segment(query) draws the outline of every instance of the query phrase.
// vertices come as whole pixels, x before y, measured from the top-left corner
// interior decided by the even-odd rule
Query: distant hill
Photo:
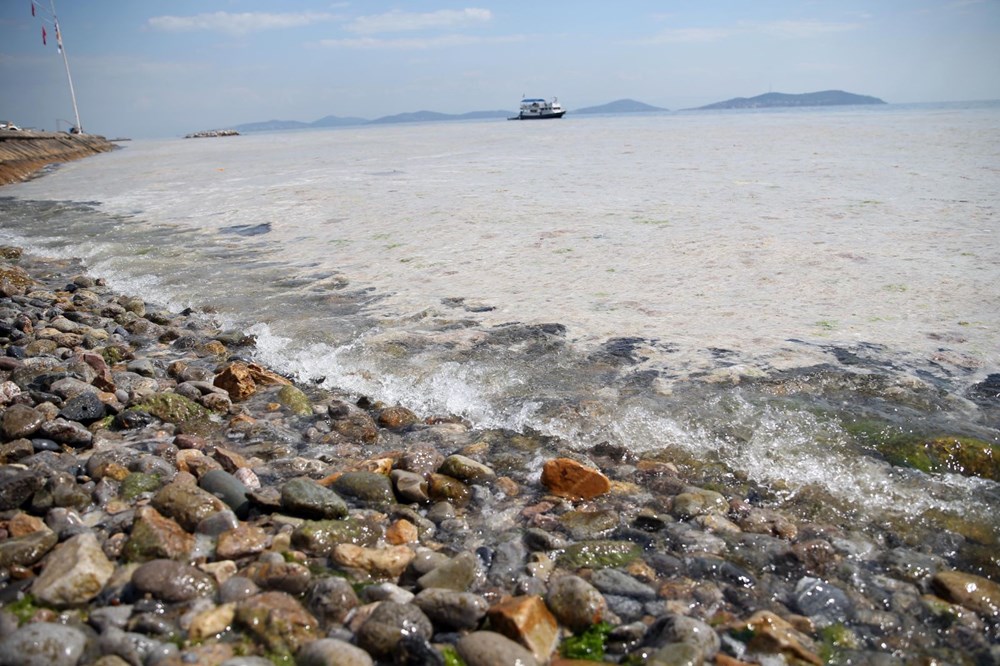
[[[735,98],[696,108],[698,110],[733,109],[828,106],[839,105],[858,105],[885,104],[884,100],[874,97],[855,94],[837,90],[830,90],[817,92],[800,94],[790,94],[769,92],[755,97],[747,98]]]
[[[363,118],[355,117],[340,117],[332,115],[328,115],[307,125],[311,127],[335,127],[357,125],[369,123],[369,121]]]
[[[631,99],[621,99],[606,104],[578,109],[572,111],[573,114],[604,114],[627,113],[656,112],[664,112],[669,110],[667,109],[653,106]]]
[[[238,131],[242,133],[247,132],[284,130],[293,129],[301,129],[310,127],[309,123],[291,120],[271,120],[238,125],[232,126]]]
[[[459,114],[447,114],[429,111],[418,111],[381,117],[368,122],[372,124],[381,124],[415,122],[432,122],[456,120],[463,120],[497,118],[505,118],[510,114],[506,111],[482,111]]]

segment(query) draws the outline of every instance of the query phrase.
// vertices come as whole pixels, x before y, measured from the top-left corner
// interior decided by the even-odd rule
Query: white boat
[[[545,119],[561,118],[566,112],[555,98],[551,101],[540,98],[525,98],[521,100],[519,115],[508,118],[510,120]]]

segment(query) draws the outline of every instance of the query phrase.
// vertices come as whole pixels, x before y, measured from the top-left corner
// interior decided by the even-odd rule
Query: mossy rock
[[[286,385],[281,387],[276,396],[277,402],[296,415],[308,415],[312,414],[312,405],[308,397],[299,389],[290,385]]]
[[[368,547],[374,546],[382,535],[382,531],[378,524],[370,521],[350,518],[342,520],[332,520],[306,521],[293,531],[291,538],[293,546],[315,555],[329,555],[337,544],[346,543]]]
[[[23,249],[15,246],[0,246],[0,259],[12,262],[17,262],[22,257]]]
[[[869,445],[891,464],[920,470],[926,473],[954,473],[1000,481],[1000,447],[986,441],[972,437],[950,435],[932,436],[922,433],[906,432],[894,424],[874,419],[860,419],[841,424],[844,430],[863,443]]]
[[[573,569],[592,568],[624,567],[641,556],[642,549],[640,545],[626,541],[604,540],[590,540],[576,543],[568,547],[558,559],[559,565]]]
[[[21,268],[17,267],[0,265],[0,282],[6,282],[21,290],[26,290],[30,287],[35,284],[34,280]]]
[[[186,432],[196,431],[209,425],[211,412],[206,408],[180,394],[165,392],[153,396],[134,408],[140,411],[145,412],[163,421],[176,424]]]
[[[121,483],[120,493],[122,498],[126,500],[132,500],[143,493],[152,492],[159,489],[162,484],[161,478],[158,474],[137,473],[130,473]]]

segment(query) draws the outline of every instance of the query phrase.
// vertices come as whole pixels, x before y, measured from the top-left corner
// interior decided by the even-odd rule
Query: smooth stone
[[[59,443],[68,445],[77,448],[88,447],[93,440],[93,434],[81,424],[64,418],[56,418],[45,422],[41,425],[37,432],[41,435]]]
[[[415,597],[414,593],[394,583],[385,582],[365,587],[362,594],[364,601],[368,602],[381,601],[392,601],[401,604],[406,604],[411,602]]]
[[[594,539],[606,536],[619,527],[620,519],[619,513],[611,510],[600,510],[598,511],[568,511],[559,517],[559,522],[567,531],[572,539],[577,540]]]
[[[378,508],[385,508],[395,503],[395,497],[389,477],[374,472],[362,471],[354,471],[341,474],[333,483],[333,489],[343,495],[365,504]]]
[[[404,470],[400,469],[393,469],[390,475],[390,478],[396,488],[396,493],[402,501],[422,504],[429,501],[428,482],[422,475]]]
[[[260,592],[259,586],[250,579],[241,575],[234,575],[227,579],[219,586],[218,593],[220,603],[227,603],[241,600],[255,595]]]
[[[549,582],[549,588],[545,600],[548,607],[559,622],[575,632],[581,632],[603,619],[607,611],[607,603],[602,594],[588,582],[576,575],[565,575]]]
[[[410,604],[400,604],[389,601],[382,601],[372,612],[358,630],[356,636],[357,644],[378,660],[391,657],[404,637],[419,637],[425,640],[429,639],[433,632],[433,624],[417,606]]]
[[[38,622],[25,625],[0,641],[0,666],[76,666],[81,660],[86,650],[87,638],[83,631],[71,626],[47,622]]]
[[[99,594],[114,572],[115,566],[105,555],[95,535],[90,532],[84,532],[58,545],[47,557],[42,572],[32,584],[32,594],[42,602],[57,607],[73,606],[87,602]]]
[[[218,536],[216,544],[216,555],[221,558],[228,559],[238,559],[242,557],[259,553],[265,550],[272,539],[265,530],[252,524],[240,523],[231,529],[221,532]]]
[[[59,536],[48,528],[19,537],[7,538],[0,542],[0,568],[7,568],[13,565],[30,566],[37,562],[57,544]]]
[[[250,502],[248,498],[248,487],[231,474],[221,469],[215,469],[204,473],[199,480],[198,485],[224,502],[235,514],[239,519],[246,519],[250,509]]]
[[[320,520],[345,518],[348,514],[348,508],[345,501],[334,491],[310,479],[302,478],[296,478],[290,480],[283,485],[281,491],[281,500],[282,508],[290,514],[312,519]]]
[[[610,480],[598,470],[587,466],[568,458],[557,458],[546,462],[543,467],[541,482],[552,494],[573,499],[589,499],[607,493],[611,487]]]
[[[392,406],[384,409],[380,411],[377,417],[377,421],[380,426],[392,430],[402,430],[418,422],[420,418],[411,410],[401,406]]]
[[[149,593],[155,598],[170,602],[188,601],[200,597],[209,596],[215,592],[216,586],[213,578],[195,567],[171,560],[158,559],[146,563],[137,568],[132,575],[132,582],[136,589],[144,593]]]
[[[844,622],[848,620],[852,605],[846,593],[838,587],[826,581],[809,577],[804,577],[796,584],[793,602],[795,608],[803,615],[808,617],[821,627]]]
[[[685,520],[710,513],[726,513],[729,507],[728,503],[720,493],[713,491],[697,488],[689,488],[686,492],[680,493],[674,497],[671,512],[674,517]]]
[[[0,420],[0,433],[6,441],[24,438],[28,438],[37,431],[46,419],[43,413],[27,405],[21,404],[16,404],[5,409]]]
[[[312,580],[306,593],[306,608],[323,622],[343,623],[347,617],[359,604],[359,599],[351,584],[343,578],[333,576]],[[371,590],[373,586],[369,586],[366,591]]]
[[[644,645],[660,648],[673,644],[689,644],[697,648],[701,658],[708,660],[712,659],[719,652],[721,645],[721,639],[712,627],[699,619],[674,613],[670,613],[660,618],[649,627],[643,641]]]
[[[931,586],[933,590],[947,600],[960,605],[973,611],[988,619],[994,620],[1000,617],[1000,585],[988,579],[959,571],[938,572],[931,581]]]
[[[646,662],[646,666],[703,666],[705,662],[703,657],[697,646],[686,643],[673,643],[664,646],[655,651]]]
[[[591,577],[590,583],[603,593],[624,596],[645,601],[654,600],[657,596],[656,590],[618,569],[606,568],[595,571]]]
[[[298,653],[295,660],[296,666],[373,666],[374,662],[369,654],[362,649],[347,642],[333,638],[324,638],[312,642],[304,646]]]
[[[499,633],[490,631],[476,631],[460,638],[455,645],[456,650],[467,666],[509,666],[514,663],[523,666],[538,666],[539,662],[528,649]]]
[[[225,532],[233,530],[239,527],[241,523],[236,515],[233,511],[223,510],[211,515],[200,521],[195,531],[198,534],[217,537]]]
[[[209,492],[200,488],[192,483],[184,483],[180,481],[173,481],[159,490],[153,498],[152,505],[162,514],[175,520],[188,532],[194,532],[201,521],[211,515],[228,507],[224,502]]]
[[[130,664],[138,664],[155,663],[159,660],[177,654],[177,647],[171,643],[159,641],[147,635],[135,632],[125,631],[116,627],[110,627],[99,636],[99,646],[102,654],[118,656]]]
[[[257,561],[245,569],[244,574],[263,589],[278,590],[294,595],[298,595],[304,592],[307,588],[311,579],[311,573],[308,567],[298,562],[277,561],[273,562]]]
[[[468,484],[478,484],[487,483],[495,479],[497,475],[493,469],[468,457],[458,454],[447,456],[437,472],[452,477]]]
[[[195,544],[195,537],[186,531],[175,521],[164,516],[151,506],[143,506],[136,510],[131,532],[122,553],[127,562],[142,562],[158,559],[178,559],[191,552]]]
[[[423,590],[416,595],[414,602],[436,626],[442,625],[448,628],[456,630],[470,629],[475,627],[485,615],[489,607],[488,602],[479,595],[468,592],[462,592],[446,589],[433,588]]]
[[[476,575],[478,568],[478,560],[474,554],[469,552],[463,552],[418,578],[417,584],[420,589],[437,588],[443,588],[461,591],[466,591],[471,585]]]

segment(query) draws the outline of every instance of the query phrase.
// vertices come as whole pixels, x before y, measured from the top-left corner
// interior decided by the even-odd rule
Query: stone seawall
[[[90,135],[74,135],[52,132],[8,131],[0,130],[0,186],[24,180],[42,168],[50,164],[69,161],[112,150],[115,146],[102,136]]]

